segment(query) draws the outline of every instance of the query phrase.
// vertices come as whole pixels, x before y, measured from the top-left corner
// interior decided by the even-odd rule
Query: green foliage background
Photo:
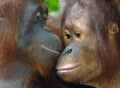
[[[45,0],[45,2],[48,8],[49,12],[52,12],[59,11],[59,1],[57,0]]]

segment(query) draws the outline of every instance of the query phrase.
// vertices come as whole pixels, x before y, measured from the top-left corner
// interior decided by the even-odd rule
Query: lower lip
[[[69,68],[58,70],[57,71],[58,75],[60,73],[64,73],[73,71],[77,69],[78,67],[79,69],[79,65],[77,65],[71,68]]]

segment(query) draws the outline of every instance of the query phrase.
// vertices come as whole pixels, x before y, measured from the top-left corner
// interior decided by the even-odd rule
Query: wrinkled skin
[[[119,16],[116,11],[108,1],[93,0],[89,1],[85,0],[76,0],[72,1],[66,1],[67,3],[65,10],[63,13],[62,28],[62,34],[65,46],[65,48],[60,57],[57,64],[57,72],[60,78],[68,82],[73,82],[82,84],[91,85],[97,88],[116,88],[120,86],[119,84],[120,80],[119,78],[120,74],[120,54],[119,56],[120,50],[120,45],[119,47],[120,41],[120,30],[119,32],[120,26],[120,20]]]

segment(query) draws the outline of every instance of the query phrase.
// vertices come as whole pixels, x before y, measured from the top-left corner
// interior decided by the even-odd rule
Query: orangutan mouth
[[[43,45],[41,45],[42,48],[48,51],[56,54],[60,54],[60,50],[54,50],[47,47]]]
[[[59,67],[56,68],[58,72],[64,72],[71,71],[77,69],[80,65],[81,64],[77,64],[73,65],[75,64],[69,64],[71,65],[67,65]]]

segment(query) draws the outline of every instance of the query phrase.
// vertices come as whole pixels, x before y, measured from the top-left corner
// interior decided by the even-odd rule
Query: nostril
[[[70,49],[65,52],[68,54],[70,54],[72,51],[72,49]]]

